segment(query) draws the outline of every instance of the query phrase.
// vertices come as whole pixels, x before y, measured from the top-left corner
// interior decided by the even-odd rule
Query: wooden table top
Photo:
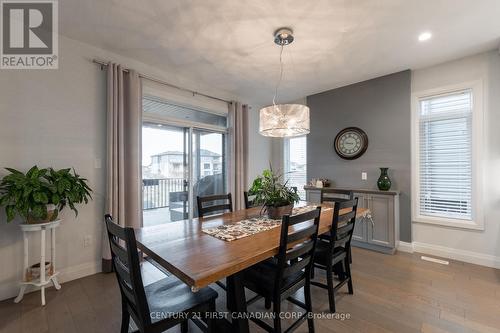
[[[184,220],[155,226],[139,228],[135,230],[138,247],[152,259],[172,273],[188,285],[195,291],[217,281],[273,256],[278,253],[280,234],[280,227],[258,233],[244,238],[229,242],[219,239],[202,232],[202,228],[214,227],[223,224],[233,223],[259,215],[260,208],[253,208],[200,219]],[[319,233],[321,234],[329,231],[332,220],[333,209],[322,211],[320,222]],[[358,208],[357,217],[364,216],[369,212],[364,208]]]

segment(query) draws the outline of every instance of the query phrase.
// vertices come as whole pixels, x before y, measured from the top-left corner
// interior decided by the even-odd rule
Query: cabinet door
[[[352,239],[358,241],[362,242],[366,242],[367,240],[367,228],[366,224],[367,222],[365,218],[358,218],[355,223],[355,227],[353,233]],[[361,208],[367,208],[368,202],[367,196],[361,193],[354,193],[354,197],[358,197],[358,207]]]
[[[368,219],[366,220],[368,233],[368,242],[373,244],[390,247],[394,246],[395,239],[394,220],[394,200],[392,196],[384,195],[371,194],[369,198],[369,207],[373,221],[373,222]]]
[[[306,201],[310,203],[318,204],[321,203],[321,191],[319,190],[306,190]]]

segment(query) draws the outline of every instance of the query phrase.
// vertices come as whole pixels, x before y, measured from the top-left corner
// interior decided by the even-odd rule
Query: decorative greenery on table
[[[255,203],[270,207],[280,207],[290,205],[294,203],[299,202],[300,198],[295,189],[288,186],[287,187],[288,181],[282,182],[283,174],[274,172],[271,166],[270,169],[264,170],[261,176],[258,176],[253,182],[248,195],[255,195]]]
[[[5,169],[11,173],[3,178],[0,182],[0,206],[5,206],[7,218],[7,223],[11,221],[18,215],[27,221],[30,220],[45,220],[49,217],[51,220],[55,220],[59,212],[68,206],[78,215],[78,211],[74,205],[82,203],[87,204],[91,196],[92,191],[87,183],[87,179],[80,177],[74,170],[68,169],[55,170],[52,168],[39,169],[36,165],[25,174],[23,172],[10,168]],[[54,214],[50,218],[48,212],[47,205],[55,205]]]

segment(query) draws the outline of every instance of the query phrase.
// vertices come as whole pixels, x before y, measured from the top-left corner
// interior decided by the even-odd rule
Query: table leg
[[[14,303],[18,303],[23,299],[25,291],[26,291],[27,285],[23,284],[22,286],[21,284],[20,290],[18,296],[14,299]]]
[[[244,287],[241,280],[241,273],[237,273],[230,276],[226,279],[227,286],[226,287],[226,296],[228,300],[229,311],[231,312],[231,316],[232,324],[234,332],[247,333],[249,332],[249,327],[248,320],[246,316],[247,313],[246,302]]]
[[[28,279],[27,274],[28,276],[29,262],[29,255],[28,236],[26,232],[23,232],[24,249],[24,253],[23,274],[23,280],[25,283]]]
[[[56,270],[55,261],[56,263],[55,240],[55,228],[51,228],[51,260],[52,274],[55,274]],[[58,284],[57,276],[52,276],[51,279],[55,289],[57,290],[61,289],[61,287],[59,283]]]
[[[46,232],[45,228],[42,227],[41,234],[41,246],[40,267],[40,273],[41,295],[41,302],[43,307],[45,304],[45,284],[46,280],[45,267],[45,251],[46,243],[45,245],[46,239]]]
[[[27,277],[29,265],[29,259],[28,252],[29,248],[28,243],[28,236],[26,232],[23,232],[24,252],[23,272],[23,276],[22,281],[25,282],[28,280]],[[21,284],[20,290],[18,295],[13,302],[17,303],[21,301],[23,299],[25,291],[26,291],[27,285],[23,284],[22,286]]]

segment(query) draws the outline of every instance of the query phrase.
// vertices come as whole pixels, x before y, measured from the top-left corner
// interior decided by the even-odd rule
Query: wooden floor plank
[[[336,297],[337,313],[350,316],[345,320],[320,318],[315,321],[316,332],[341,333],[409,333],[413,332],[436,333],[500,333],[500,271],[451,260],[449,265],[442,265],[421,260],[418,254],[398,253],[394,255],[386,255],[355,248],[353,252],[353,270],[354,295],[348,295],[344,287]],[[59,292],[52,288],[47,289],[47,305],[41,308],[39,292],[28,293],[20,304],[14,304],[11,299],[0,302],[0,333],[45,332],[118,332],[120,327],[120,296],[114,274],[97,274],[85,278],[65,283]],[[327,291],[312,286],[313,309],[315,313],[328,313]],[[145,262],[143,273],[147,284],[162,278],[163,274]],[[215,286],[220,296],[216,302],[219,310],[224,310],[225,302],[224,291]],[[249,311],[266,311],[261,300],[249,307]],[[296,306],[288,303],[282,306],[287,311],[299,311]],[[252,332],[264,332],[251,322],[250,327]],[[316,279],[324,280],[325,274],[317,270]],[[297,332],[307,332],[307,325],[303,324]],[[195,326],[190,325],[190,332],[200,332]],[[168,332],[180,332],[178,326]],[[299,290],[297,298],[304,298]],[[285,320],[284,327],[290,323]]]

